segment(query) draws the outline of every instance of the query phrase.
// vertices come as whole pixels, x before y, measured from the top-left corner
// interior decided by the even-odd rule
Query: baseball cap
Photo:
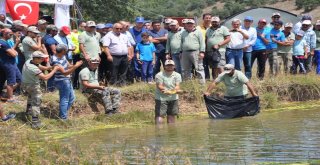
[[[265,19],[260,19],[259,22],[262,22],[267,23],[267,20]]]
[[[307,20],[312,20],[312,16],[311,16],[307,14],[305,15],[303,15],[301,19],[302,21]]]
[[[304,35],[304,31],[301,30],[297,32],[296,35],[301,36],[303,37]]]
[[[102,29],[105,28],[105,24],[100,24],[102,23],[96,25],[97,30],[98,29]]]
[[[311,20],[305,20],[301,23],[307,25],[311,25]]]
[[[87,27],[96,27],[96,23],[93,21],[87,21],[86,24]]]
[[[95,58],[90,58],[90,62],[94,64],[99,64],[100,63],[99,59]]]
[[[138,23],[144,23],[145,22],[144,17],[136,17],[135,22]]]
[[[47,21],[43,19],[39,19],[41,20],[38,20],[38,25],[46,24],[47,22]]]
[[[27,31],[39,34],[40,33],[41,33],[37,28],[36,26],[32,26],[28,27]]]
[[[48,30],[53,30],[58,31],[58,28],[54,25],[49,25],[45,28]]]
[[[172,20],[169,25],[171,26],[178,25],[178,21],[176,20]]]
[[[253,21],[253,17],[249,16],[246,16],[244,19],[244,20]]]
[[[19,26],[26,27],[27,29],[28,25],[24,24],[23,23],[21,20],[16,20],[14,21],[13,22],[14,27],[15,26]]]
[[[228,73],[227,74],[231,72],[234,68],[234,65],[230,64],[226,64],[224,67],[224,73]]]
[[[1,20],[0,22],[0,26],[2,26],[4,28],[10,28],[13,27],[9,24],[3,23]]]
[[[166,18],[164,21],[165,24],[170,24],[171,23],[173,19],[169,18]]]
[[[220,22],[220,18],[215,16],[211,18],[211,22]]]
[[[182,22],[183,24],[187,24],[186,23],[188,19],[183,19]]]
[[[320,25],[320,20],[317,20],[315,25],[317,26]]]
[[[32,57],[35,58],[45,58],[49,56],[45,54],[40,51],[36,51],[32,53]]]
[[[106,23],[105,26],[105,28],[112,28],[113,26],[113,24],[111,23]]]
[[[165,66],[168,65],[175,65],[174,61],[172,60],[166,60],[165,62]]]
[[[62,26],[61,29],[61,31],[67,35],[69,35],[71,32],[69,27],[67,26]]]
[[[186,24],[194,24],[196,22],[192,19],[188,19],[186,22]]]
[[[283,25],[283,22],[279,20],[280,21],[274,21],[274,25],[275,24]]]
[[[287,27],[291,27],[292,29],[293,25],[293,24],[289,22],[290,23],[286,23],[284,27],[286,28]]]
[[[272,17],[277,16],[281,16],[281,14],[277,12],[276,12],[272,14]]]

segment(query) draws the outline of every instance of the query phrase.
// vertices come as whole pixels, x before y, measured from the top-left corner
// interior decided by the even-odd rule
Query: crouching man
[[[28,98],[27,101],[27,107],[26,114],[27,118],[29,121],[31,120],[31,124],[32,128],[38,129],[41,127],[41,123],[39,117],[40,113],[41,97],[42,93],[40,87],[40,79],[45,81],[49,79],[54,75],[56,71],[64,69],[59,66],[54,66],[52,71],[48,74],[44,74],[39,68],[40,64],[49,56],[44,54],[40,51],[36,51],[32,53],[32,59],[26,61],[23,67],[22,74],[22,88],[26,93]],[[33,119],[29,119],[30,114],[32,118]]]
[[[79,78],[80,88],[82,91],[88,98],[90,106],[97,110],[96,103],[97,102],[103,105],[105,109],[105,113],[109,115],[116,113],[117,113],[120,106],[121,97],[121,93],[119,89],[99,85],[98,78],[98,72],[97,68],[98,68],[100,62],[99,59],[90,59],[89,63],[88,61],[88,66],[81,70],[79,74]]]
[[[174,71],[175,67],[175,64],[173,60],[166,60],[164,68],[164,71],[163,71],[159,73],[155,76],[156,85],[155,102],[155,124],[159,124],[163,123],[163,119],[166,115],[167,117],[167,123],[174,123],[175,121],[175,116],[177,116],[179,112],[178,101],[179,98],[177,94],[182,92],[180,89],[180,84],[182,80],[180,74]]]
[[[216,78],[214,82],[210,84],[207,90],[204,94],[204,95],[209,96],[218,83],[222,82],[225,84],[226,88],[225,98],[232,99],[245,99],[248,94],[248,88],[253,97],[254,96],[258,96],[249,80],[248,79],[241,71],[235,70],[234,65],[230,64],[226,64],[224,67],[224,72],[223,72]]]

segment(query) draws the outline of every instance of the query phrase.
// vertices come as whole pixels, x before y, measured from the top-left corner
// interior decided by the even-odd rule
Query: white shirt
[[[127,55],[128,53],[128,47],[132,46],[131,45],[126,34],[120,33],[120,35],[117,35],[113,32],[109,32],[101,39],[103,44],[103,46],[108,47],[111,55]]]
[[[255,28],[251,27],[250,26],[247,30],[245,27],[241,27],[242,30],[247,34],[248,34],[249,38],[245,40],[245,46],[249,46],[246,50],[245,52],[252,52],[252,47],[255,43],[257,38],[257,32]]]
[[[231,41],[228,43],[227,48],[234,49],[240,49],[244,48],[245,44],[245,40],[243,36],[240,32],[230,32],[230,37]]]

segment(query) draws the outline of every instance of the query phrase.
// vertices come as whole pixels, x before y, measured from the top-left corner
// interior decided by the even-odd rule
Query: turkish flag
[[[39,3],[35,2],[24,1],[6,0],[8,9],[9,9],[9,12],[13,20],[22,20],[22,21],[24,24],[33,25],[37,23],[39,14]]]

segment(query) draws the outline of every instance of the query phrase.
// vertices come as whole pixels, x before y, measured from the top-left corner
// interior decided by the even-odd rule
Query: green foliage
[[[304,8],[305,11],[310,11],[318,6],[320,6],[320,1],[318,0],[296,0],[296,6],[301,9],[302,8]]]

